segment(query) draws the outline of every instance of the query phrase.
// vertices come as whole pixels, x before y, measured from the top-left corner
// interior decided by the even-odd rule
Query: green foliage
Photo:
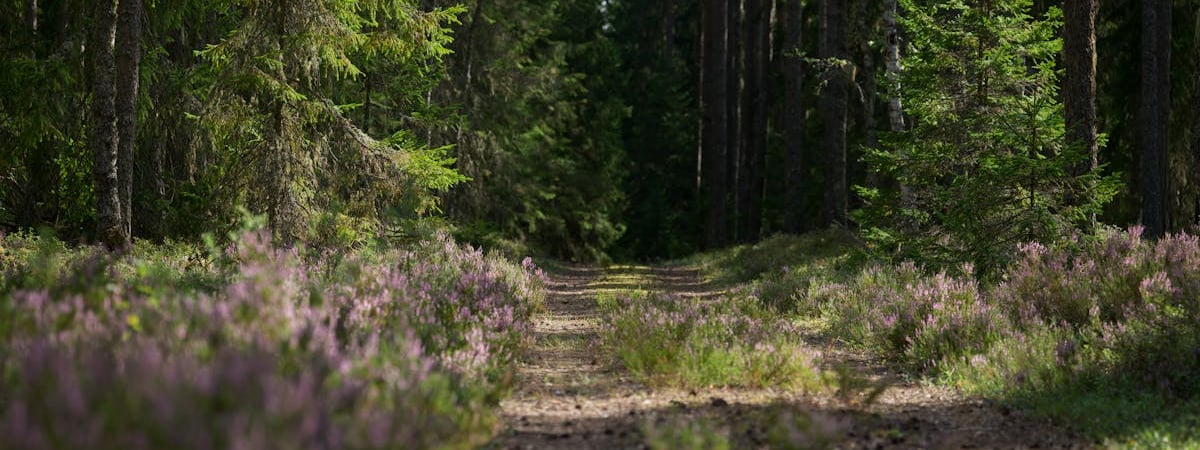
[[[195,238],[208,231],[224,232],[235,227],[238,205],[269,214],[281,237],[309,238],[309,225],[325,214],[342,214],[362,223],[437,214],[440,206],[438,194],[467,179],[450,168],[455,162],[451,146],[435,146],[411,134],[417,127],[405,117],[423,114],[426,94],[439,79],[442,58],[450,54],[451,30],[464,10],[458,6],[424,11],[412,0],[320,0],[284,2],[187,0],[171,2],[146,2],[139,107],[139,127],[134,160],[134,235],[155,238]],[[0,223],[5,229],[53,224],[65,238],[87,237],[92,226],[91,156],[86,153],[87,67],[82,41],[92,25],[86,15],[73,14],[67,2],[4,2],[0,41],[0,174]],[[354,115],[365,87],[374,101],[376,117]],[[25,14],[27,4],[37,5],[36,28]]]
[[[470,4],[472,19],[460,30],[448,71],[452,83],[442,88],[439,96],[451,98],[464,109],[464,116],[444,123],[433,130],[440,142],[457,142],[459,170],[475,182],[457,187],[448,198],[448,215],[469,228],[468,237],[523,242],[537,252],[567,260],[605,261],[607,249],[624,231],[617,220],[625,197],[618,187],[622,168],[619,126],[627,111],[615,94],[621,82],[620,59],[611,42],[600,33],[606,20],[599,2],[499,1]]]
[[[228,246],[152,245],[139,241],[128,255],[118,259],[95,247],[73,249],[52,238],[17,234],[0,238],[0,379],[0,427],[5,430],[4,448],[126,448],[134,443],[174,448],[234,447],[243,444],[265,449],[304,448],[332,445],[341,448],[476,448],[490,438],[496,423],[495,405],[509,388],[514,364],[531,337],[527,322],[543,296],[538,272],[531,264],[519,265],[460,246],[443,236],[406,246],[374,245],[336,254],[276,250],[262,233],[242,234]],[[61,433],[80,425],[94,432]]]
[[[379,218],[381,210],[400,203],[419,215],[437,206],[431,192],[442,191],[466,179],[448,167],[454,160],[445,155],[446,148],[427,149],[403,130],[396,130],[390,139],[377,140],[352,121],[334,101],[352,80],[361,81],[363,73],[359,66],[374,59],[419,66],[448,54],[450,32],[446,25],[456,22],[460,7],[421,12],[410,2],[348,2],[315,0],[302,2],[247,2],[239,25],[224,39],[200,52],[215,74],[215,83],[207,95],[203,118],[211,131],[215,148],[233,149],[235,164],[256,168],[245,176],[251,184],[246,200],[261,212],[269,212],[273,230],[286,240],[296,237],[310,207],[334,207],[330,199],[341,199],[343,211],[364,218]],[[334,192],[333,197],[319,193]]]
[[[746,300],[712,303],[692,299],[650,295],[636,295],[631,297],[601,298],[600,303],[604,321],[601,336],[606,352],[634,375],[645,382],[655,385],[691,387],[716,386],[792,386],[809,390],[825,388],[825,378],[815,365],[815,357],[801,343],[793,326],[772,316]]]
[[[1074,237],[1052,245],[1026,244],[1013,258],[999,282],[976,282],[969,266],[952,273],[931,273],[909,262],[897,266],[879,263],[809,271],[766,272],[754,286],[761,302],[815,317],[829,336],[902,363],[912,369],[974,393],[1033,410],[1037,414],[1069,424],[1114,447],[1143,448],[1190,448],[1196,445],[1200,370],[1196,357],[1200,336],[1194,324],[1199,311],[1200,239],[1189,235],[1170,235],[1155,242],[1141,240],[1139,227],[1126,232],[1104,229],[1094,236]],[[794,268],[812,265],[828,256],[817,256],[792,262]],[[766,293],[789,299],[786,303],[771,299]]]
[[[896,180],[902,187],[894,190],[858,189],[869,205],[857,213],[866,238],[882,251],[947,269],[966,261],[973,262],[982,274],[995,274],[1020,242],[1055,241],[1086,222],[1116,193],[1115,181],[1100,176],[1098,170],[1076,176],[1077,168],[1086,163],[1088,156],[1064,144],[1063,111],[1057,97],[1059,76],[1055,69],[1055,58],[1062,46],[1055,36],[1062,13],[1052,7],[1044,17],[1032,17],[1030,0],[1010,0],[981,3],[961,1],[929,2],[903,0],[901,21],[912,50],[906,55],[901,94],[912,127],[904,132],[885,135],[880,150],[868,152],[867,161],[878,171]]]
[[[718,282],[731,284],[752,281],[762,277],[782,275],[795,278],[798,273],[813,276],[820,276],[841,270],[843,266],[854,267],[862,261],[865,256],[858,253],[859,243],[854,235],[844,230],[832,229],[798,236],[777,234],[758,243],[744,245],[698,255],[688,260],[702,268]]]
[[[621,218],[628,228],[614,249],[618,257],[643,259],[650,258],[682,258],[700,250],[702,215],[696,182],[696,161],[698,110],[696,78],[699,61],[691,56],[697,54],[698,36],[689,32],[691,24],[699,21],[699,2],[685,1],[618,0],[608,2],[610,29],[604,34],[620,52],[621,79],[612,84],[617,88],[606,94],[617,98],[631,110],[621,125],[621,137],[626,159],[622,189],[631,201],[626,204]],[[668,42],[664,26],[673,26],[674,39]],[[664,19],[669,13],[674,15],[670,21]],[[667,11],[668,2],[675,11]]]
[[[46,24],[63,27],[64,33],[29,30],[23,19],[23,2],[5,2],[0,8],[0,92],[0,226],[24,225],[30,228],[50,224],[63,227],[88,226],[94,218],[91,206],[92,192],[91,157],[86,151],[83,131],[86,75],[82,66],[82,46],[62,44],[84,37],[77,28],[86,21],[85,15],[71,15]]]

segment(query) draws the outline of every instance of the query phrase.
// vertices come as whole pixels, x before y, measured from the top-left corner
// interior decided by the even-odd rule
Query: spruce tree
[[[912,47],[901,75],[901,91],[910,126],[906,131],[886,134],[881,150],[867,157],[873,168],[894,177],[910,191],[902,203],[900,192],[859,188],[870,205],[857,213],[869,238],[879,246],[937,265],[950,266],[967,260],[984,274],[1000,266],[1018,244],[1030,241],[1050,241],[1068,233],[1094,213],[1113,193],[1112,183],[1101,182],[1095,169],[1079,174],[1074,170],[1090,157],[1082,148],[1066,145],[1063,107],[1058,99],[1059,80],[1055,62],[1062,43],[1055,38],[1062,12],[1054,7],[1043,17],[1032,17],[1030,0],[959,0],[947,1],[903,0],[901,21]]]

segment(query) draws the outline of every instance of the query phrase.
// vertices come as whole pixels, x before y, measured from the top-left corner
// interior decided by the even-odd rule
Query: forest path
[[[977,399],[967,398],[951,389],[904,380],[876,360],[844,350],[813,335],[807,341],[823,353],[826,367],[849,367],[874,384],[882,383],[888,387],[868,406],[829,395],[774,389],[715,388],[695,390],[647,387],[633,379],[624,369],[607,361],[599,347],[601,321],[597,298],[642,290],[682,296],[710,298],[724,293],[706,281],[698,269],[681,267],[616,266],[607,268],[576,266],[549,275],[546,310],[534,319],[536,343],[517,371],[517,386],[511,397],[501,402],[502,429],[486,449],[647,449],[646,426],[663,428],[698,422],[729,437],[734,448],[769,448],[769,435],[791,427],[779,425],[788,417],[801,416],[814,419],[808,428],[833,441],[835,448],[867,449],[886,448],[1092,448],[1090,444],[1070,432]]]

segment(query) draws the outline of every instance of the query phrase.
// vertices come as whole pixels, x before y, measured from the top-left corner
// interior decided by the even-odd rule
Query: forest
[[[0,449],[277,449],[1200,448],[1200,0],[0,0]]]

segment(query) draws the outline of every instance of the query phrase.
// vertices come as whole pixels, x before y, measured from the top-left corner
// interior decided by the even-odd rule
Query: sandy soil
[[[1091,448],[1095,446],[1073,433],[977,399],[968,398],[950,389],[908,381],[880,363],[813,338],[810,343],[825,355],[824,365],[851,367],[872,384],[888,386],[872,403],[825,393],[813,394],[772,389],[652,389],[631,379],[620,367],[604,360],[598,347],[599,312],[596,303],[597,295],[638,289],[710,298],[722,293],[705,282],[697,269],[654,267],[575,267],[550,277],[546,311],[534,320],[538,343],[519,369],[517,390],[501,404],[504,424],[489,449],[647,449],[645,430],[700,422],[729,436],[735,448],[768,448],[768,434],[788,429],[777,424],[797,422],[788,418],[800,417],[802,435],[815,439],[797,448],[831,447],[853,449],[912,448],[949,449],[974,448]]]

